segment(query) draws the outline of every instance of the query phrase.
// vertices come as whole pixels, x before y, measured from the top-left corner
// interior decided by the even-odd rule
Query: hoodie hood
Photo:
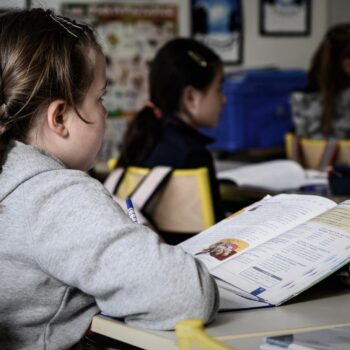
[[[16,141],[11,141],[9,145],[7,153],[5,156],[5,162],[3,166],[3,170],[0,176],[0,202],[1,202],[20,185],[38,174],[45,172],[64,168],[63,163],[59,160],[46,152],[41,150],[34,146],[29,145]]]

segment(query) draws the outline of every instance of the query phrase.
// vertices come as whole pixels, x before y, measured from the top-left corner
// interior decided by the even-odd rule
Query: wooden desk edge
[[[106,316],[100,315],[95,315],[92,320],[90,329],[91,331],[128,344],[143,348],[143,349],[150,350],[178,349],[175,333],[173,339],[165,337],[155,331],[131,327],[120,321],[112,319]]]

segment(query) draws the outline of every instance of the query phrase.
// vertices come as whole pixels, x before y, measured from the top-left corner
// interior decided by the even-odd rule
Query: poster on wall
[[[240,0],[191,0],[191,9],[192,17],[191,22],[192,36],[196,39],[204,43],[215,51],[222,59],[225,64],[240,64],[242,61],[242,43],[243,39],[242,24],[242,9]]]
[[[106,3],[102,2],[94,3],[75,3],[63,3],[61,10],[62,15],[84,21],[93,25],[96,30],[99,41],[107,58],[107,64],[108,92],[104,98],[105,104],[110,116],[131,115],[143,107],[148,97],[148,77],[149,63],[155,53],[164,43],[178,35],[178,8],[177,4],[126,3]]]
[[[310,34],[311,30],[311,0],[260,0],[260,34],[267,36],[306,36]]]

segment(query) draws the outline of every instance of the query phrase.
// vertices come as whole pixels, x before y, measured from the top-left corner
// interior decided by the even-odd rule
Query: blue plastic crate
[[[256,70],[239,73],[226,77],[223,88],[227,101],[223,109],[221,117],[217,127],[214,129],[201,129],[204,133],[214,138],[215,142],[209,147],[215,150],[226,151],[235,151],[254,148],[265,148],[269,147],[282,146],[284,142],[284,134],[291,129],[292,125],[291,112],[289,102],[289,95],[291,91],[304,88],[307,82],[307,76],[304,70],[274,70]]]

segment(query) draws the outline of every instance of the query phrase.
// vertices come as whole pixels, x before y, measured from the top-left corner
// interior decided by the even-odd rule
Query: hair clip
[[[187,52],[190,57],[198,64],[202,67],[206,67],[208,65],[206,60],[200,55],[190,50],[190,51]]]
[[[73,36],[78,39],[78,36],[76,35],[71,31],[62,23],[61,22],[62,18],[59,17],[52,14],[50,14],[50,17],[63,28],[64,28],[64,30]],[[70,22],[64,20],[64,22],[71,24]]]
[[[63,16],[55,15],[56,18],[65,23],[67,23],[67,24],[80,30],[84,30],[84,29],[83,25],[81,25],[72,20],[73,21],[69,21],[65,18]]]

